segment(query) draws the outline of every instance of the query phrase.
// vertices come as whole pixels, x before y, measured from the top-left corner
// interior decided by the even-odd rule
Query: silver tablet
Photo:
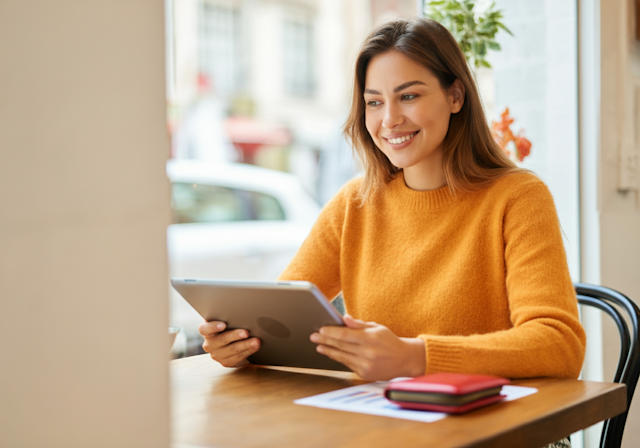
[[[248,330],[250,335],[261,339],[261,348],[247,359],[253,364],[298,367],[350,371],[348,367],[317,352],[316,345],[309,340],[310,335],[321,327],[330,325],[344,326],[340,313],[333,307],[316,286],[311,283],[302,281],[280,282],[265,282],[191,279],[173,279],[170,283],[194,309],[207,321],[224,321],[229,329],[240,328]]]

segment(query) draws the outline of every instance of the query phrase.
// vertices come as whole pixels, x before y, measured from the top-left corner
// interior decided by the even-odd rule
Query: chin
[[[387,157],[388,159],[392,165],[399,169],[405,169],[410,167],[414,164],[405,160],[399,160]]]

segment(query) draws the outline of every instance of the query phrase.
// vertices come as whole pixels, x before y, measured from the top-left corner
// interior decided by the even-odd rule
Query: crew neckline
[[[421,191],[412,189],[407,186],[404,177],[403,171],[399,171],[395,179],[388,183],[392,194],[402,205],[412,208],[427,210],[435,210],[440,209],[449,205],[456,201],[456,197],[453,196],[448,185],[432,190]]]

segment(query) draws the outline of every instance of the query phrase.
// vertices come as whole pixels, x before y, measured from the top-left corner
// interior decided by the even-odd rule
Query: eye
[[[370,107],[375,107],[380,105],[382,103],[379,101],[373,100],[369,100],[371,101],[366,102],[366,105]]]
[[[403,94],[401,97],[402,100],[410,100],[414,99],[419,96],[416,94]]]

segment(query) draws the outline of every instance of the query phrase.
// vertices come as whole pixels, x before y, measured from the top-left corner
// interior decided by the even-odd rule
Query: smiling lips
[[[417,131],[403,136],[392,138],[388,138],[384,137],[390,144],[394,145],[398,145],[406,142],[414,137],[418,132]]]

